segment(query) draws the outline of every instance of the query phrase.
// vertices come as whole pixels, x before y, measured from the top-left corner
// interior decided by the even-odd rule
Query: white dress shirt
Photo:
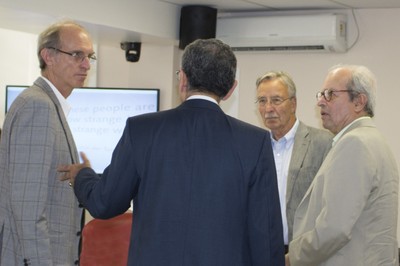
[[[59,101],[65,116],[66,117],[68,117],[69,112],[70,112],[72,107],[70,105],[66,99],[58,90],[49,80],[42,76],[42,77],[49,85],[55,94],[58,100]]]
[[[275,162],[277,174],[279,195],[280,199],[280,203],[282,218],[284,238],[284,244],[288,246],[288,229],[286,211],[286,198],[287,180],[289,167],[293,148],[295,134],[299,124],[297,118],[295,124],[285,136],[278,140],[273,139],[272,134],[271,135],[272,144]]]
[[[218,102],[213,98],[209,96],[203,95],[193,95],[189,97],[186,100],[198,99],[207,100],[212,102],[218,105]]]

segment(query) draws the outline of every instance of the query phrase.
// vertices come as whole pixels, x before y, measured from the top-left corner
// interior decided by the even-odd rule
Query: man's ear
[[[179,75],[179,92],[180,98],[182,102],[186,100],[187,96],[188,83],[186,74],[182,71],[184,70],[180,70]]]
[[[297,99],[298,98],[294,97],[291,99],[289,100],[292,101],[293,105],[292,106],[292,112],[295,113],[297,108]]]
[[[235,89],[238,83],[237,80],[235,80],[233,85],[232,87],[228,92],[228,93],[221,99],[225,101],[226,100],[231,96]]]
[[[364,110],[365,110],[365,106],[367,105],[368,100],[366,95],[361,93],[354,98],[355,110],[358,113]]]
[[[40,52],[40,54],[43,60],[45,61],[46,65],[52,65],[55,57],[52,55],[54,54],[49,51],[51,50],[47,48],[43,48]]]

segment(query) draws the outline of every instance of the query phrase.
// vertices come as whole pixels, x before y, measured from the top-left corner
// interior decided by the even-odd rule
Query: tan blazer
[[[307,191],[325,157],[329,151],[332,145],[332,139],[333,135],[328,131],[314,128],[306,125],[304,123],[300,122],[296,132],[292,154],[288,172],[286,202],[286,211],[288,226],[288,237],[289,243],[292,239],[294,216],[296,209]]]
[[[367,266],[398,265],[398,247],[396,238],[397,226],[398,198],[398,174],[397,165],[388,145],[369,117],[355,122],[336,143],[327,156],[295,214],[293,240],[289,246],[289,255],[292,266],[311,266],[315,265],[332,266]]]

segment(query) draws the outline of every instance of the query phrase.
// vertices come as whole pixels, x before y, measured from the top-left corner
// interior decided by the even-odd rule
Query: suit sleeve
[[[270,265],[279,266],[284,265],[284,253],[283,232],[281,215],[277,181],[275,166],[271,144],[267,134],[263,146],[260,153],[259,159],[249,190],[249,200],[248,204],[249,212],[249,228],[250,246],[252,261],[252,265]]]
[[[345,138],[335,146],[335,148],[323,169],[326,170],[316,175],[324,175],[324,180],[322,198],[316,200],[320,200],[322,205],[321,210],[315,221],[315,225],[313,229],[304,233],[293,240],[290,244],[290,260],[292,266],[305,265],[316,265],[326,260],[334,254],[350,241],[352,230],[366,204],[369,194],[373,187],[374,160],[370,157],[371,153],[356,137],[351,138]]]
[[[51,258],[51,250],[49,236],[49,231],[45,213],[48,200],[48,194],[49,178],[55,178],[55,169],[52,169],[51,163],[53,156],[55,140],[55,123],[56,119],[54,108],[50,107],[48,103],[42,102],[30,102],[25,105],[14,118],[10,141],[10,149],[9,158],[10,166],[11,204],[12,212],[15,219],[18,236],[21,242],[22,253],[25,258],[29,258],[31,265],[52,265]]]
[[[139,178],[135,166],[135,162],[133,159],[133,144],[131,141],[129,123],[127,123],[122,136],[113,152],[111,163],[105,170],[101,178],[95,174],[93,170],[89,168],[83,168],[78,174],[75,180],[74,190],[79,202],[83,204],[88,210],[92,216],[96,218],[107,219],[123,213],[130,207],[131,202],[135,195],[139,182]]]

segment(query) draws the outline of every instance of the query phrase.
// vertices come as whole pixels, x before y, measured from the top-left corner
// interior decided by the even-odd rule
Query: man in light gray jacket
[[[285,248],[287,253],[288,244],[292,238],[293,224],[294,214],[297,207],[312,181],[328,151],[330,150],[333,136],[326,130],[318,129],[308,126],[297,119],[296,114],[297,101],[296,94],[296,86],[289,74],[282,71],[272,71],[266,73],[257,80],[257,98],[258,108],[265,125],[272,132],[271,137],[276,165],[283,223]]]

